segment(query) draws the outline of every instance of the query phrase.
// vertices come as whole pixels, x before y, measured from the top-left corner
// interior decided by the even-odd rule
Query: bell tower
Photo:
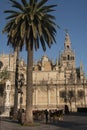
[[[63,68],[71,68],[69,69],[74,68],[76,67],[75,62],[75,54],[71,47],[71,43],[69,33],[68,35],[68,31],[66,31],[64,45],[64,49],[60,56],[60,63]]]

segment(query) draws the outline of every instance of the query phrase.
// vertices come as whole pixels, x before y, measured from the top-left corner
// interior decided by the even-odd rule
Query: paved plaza
[[[0,121],[0,130],[87,130],[87,113],[72,113],[74,114],[64,115],[64,119],[60,121],[51,122],[50,121],[47,125],[44,120],[42,121],[37,122],[39,123],[39,124],[35,126],[30,126],[32,127],[28,126],[21,126],[20,123],[19,125],[17,121],[11,120],[6,118],[2,118],[1,116]]]

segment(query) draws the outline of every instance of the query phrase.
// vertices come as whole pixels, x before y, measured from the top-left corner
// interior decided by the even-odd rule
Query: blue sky
[[[64,49],[65,31],[63,30],[68,29],[72,45],[72,47],[75,51],[76,57],[76,65],[78,68],[81,62],[82,62],[84,66],[84,70],[87,76],[87,0],[48,0],[48,3],[51,4],[57,4],[59,5],[55,8],[56,10],[53,14],[56,18],[56,22],[60,27],[60,29],[57,29],[57,33],[56,38],[57,44],[53,44],[51,49],[49,50],[47,47],[47,51],[44,53],[41,47],[37,52],[34,53],[34,59],[38,60],[39,59],[45,54],[46,55],[51,59],[55,59],[53,60],[55,61],[59,54],[59,50],[60,52]],[[0,2],[0,45],[0,52],[1,54],[3,50],[4,53],[9,53],[11,49],[10,47],[7,47],[7,39],[6,34],[2,34],[2,30],[5,25],[7,21],[5,20],[6,14],[3,13],[3,11],[9,9],[10,7],[8,3],[8,0],[3,0],[1,1]],[[21,57],[22,55],[26,60],[26,54],[25,50],[21,53]]]

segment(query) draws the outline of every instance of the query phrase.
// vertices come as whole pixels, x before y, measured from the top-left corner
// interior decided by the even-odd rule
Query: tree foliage
[[[23,45],[26,44],[26,50],[29,43],[31,48],[35,47],[36,51],[39,47],[40,42],[44,51],[46,50],[46,44],[47,44],[49,48],[50,48],[53,43],[56,42],[55,37],[57,24],[56,26],[55,21],[55,16],[54,16],[49,13],[55,10],[53,8],[57,5],[45,5],[45,3],[49,0],[40,0],[38,3],[37,0],[29,0],[29,2],[26,0],[21,0],[21,3],[18,2],[14,0],[9,0],[11,3],[13,8],[15,8],[15,10],[7,10],[3,12],[11,14],[5,19],[10,20],[6,25],[4,29],[4,32],[8,33],[8,45],[11,44],[14,48],[19,45],[20,45],[20,49],[22,49]]]
[[[7,67],[5,67],[0,73],[0,78],[2,82],[7,79],[9,79],[10,74],[8,70],[7,71]]]

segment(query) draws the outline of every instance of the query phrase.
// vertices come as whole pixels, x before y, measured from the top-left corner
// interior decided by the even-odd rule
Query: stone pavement
[[[30,126],[32,127],[28,126],[22,126],[15,121],[9,119],[3,118],[5,119],[1,118],[0,121],[0,130],[87,130],[87,113],[73,113],[75,114],[64,115],[64,119],[62,121],[50,122],[47,124],[45,124],[45,121],[39,121],[39,125],[35,126]]]

